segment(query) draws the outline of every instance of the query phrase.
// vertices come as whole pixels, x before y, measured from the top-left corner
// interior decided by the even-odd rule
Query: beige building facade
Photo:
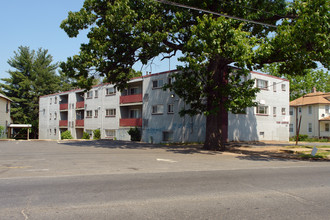
[[[0,127],[1,125],[4,129],[2,133],[0,134],[0,138],[7,138],[8,132],[8,125],[12,123],[12,120],[10,114],[11,104],[12,100],[5,96],[1,94],[0,95]]]

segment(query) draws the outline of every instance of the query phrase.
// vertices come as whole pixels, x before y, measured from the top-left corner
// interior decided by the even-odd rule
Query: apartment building
[[[142,135],[142,141],[155,143],[166,142],[202,142],[205,138],[206,121],[204,115],[189,116],[179,117],[179,110],[190,107],[172,91],[162,89],[163,85],[172,81],[172,75],[176,70],[136,77],[130,81],[126,90],[120,92],[115,89],[114,85],[108,84],[103,84],[93,87],[88,93],[80,89],[40,97],[39,135],[40,139],[59,139],[61,132],[69,129],[74,138],[80,139],[84,131],[92,135],[93,130],[100,129],[102,139],[130,140],[130,137],[127,132],[131,127],[137,127],[141,129]],[[258,107],[247,108],[245,114],[228,114],[228,141],[260,141],[265,140],[288,141],[289,135],[289,81],[257,72],[251,72],[247,78],[255,79],[255,85],[262,90],[257,94]]]
[[[10,109],[12,100],[7,97],[4,95],[0,94],[0,126],[2,126],[4,128],[3,133],[0,133],[0,138],[7,138],[8,132],[8,125],[12,123],[12,120],[10,114]]]
[[[315,88],[314,88],[313,92],[306,95],[290,102],[290,137],[295,136],[299,126],[300,121],[300,127],[299,134],[309,135],[309,137],[328,138],[330,137],[330,93],[317,92]]]

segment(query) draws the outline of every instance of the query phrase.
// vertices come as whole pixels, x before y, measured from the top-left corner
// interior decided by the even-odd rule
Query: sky
[[[81,32],[77,38],[69,38],[65,32],[59,27],[61,23],[67,16],[69,11],[78,11],[82,8],[84,0],[2,0],[0,4],[0,22],[1,26],[0,43],[0,78],[9,78],[8,70],[12,69],[7,62],[10,58],[14,57],[14,52],[17,51],[19,46],[29,46],[31,50],[36,50],[39,48],[47,49],[49,54],[53,56],[54,63],[65,61],[69,57],[79,53],[80,44],[88,42],[87,36],[87,31]],[[173,57],[169,66],[169,60],[160,61],[160,58],[156,58],[151,66],[146,67],[139,64],[135,65],[133,69],[140,70],[144,73],[147,71],[154,73],[175,69],[177,62]]]

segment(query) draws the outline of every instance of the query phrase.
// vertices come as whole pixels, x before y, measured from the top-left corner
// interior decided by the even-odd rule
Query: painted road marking
[[[168,162],[173,163],[178,162],[170,159],[163,159],[157,158],[157,161]]]

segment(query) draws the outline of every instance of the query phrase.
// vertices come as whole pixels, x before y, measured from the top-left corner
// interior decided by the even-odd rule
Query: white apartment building
[[[1,125],[4,129],[3,133],[1,135],[0,133],[0,138],[6,138],[8,134],[8,124],[9,126],[12,122],[12,120],[10,115],[11,103],[13,101],[4,95],[0,94],[0,127]]]
[[[330,93],[316,92],[315,88],[314,91],[297,99],[290,102],[290,137],[295,136],[299,126],[299,120],[300,122],[300,127],[299,134],[309,135],[309,137],[328,138],[330,137]]]
[[[141,129],[143,142],[159,143],[164,142],[203,142],[205,138],[206,119],[204,115],[189,116],[179,117],[179,110],[190,107],[175,94],[168,90],[164,91],[161,86],[172,81],[171,76],[176,70],[134,78],[128,84],[128,88],[122,92],[117,91],[112,84],[104,84],[96,86],[86,93],[79,89],[40,97],[39,134],[39,139],[60,139],[60,133],[69,129],[74,138],[81,139],[84,130],[90,134],[96,129],[100,129],[102,139],[130,140],[130,137],[127,132],[131,127],[137,127]],[[261,141],[265,140],[288,141],[289,135],[289,82],[283,79],[255,72],[251,72],[248,78],[255,79],[256,84],[261,90],[257,95],[258,107],[247,108],[245,114],[228,114],[228,141]]]

